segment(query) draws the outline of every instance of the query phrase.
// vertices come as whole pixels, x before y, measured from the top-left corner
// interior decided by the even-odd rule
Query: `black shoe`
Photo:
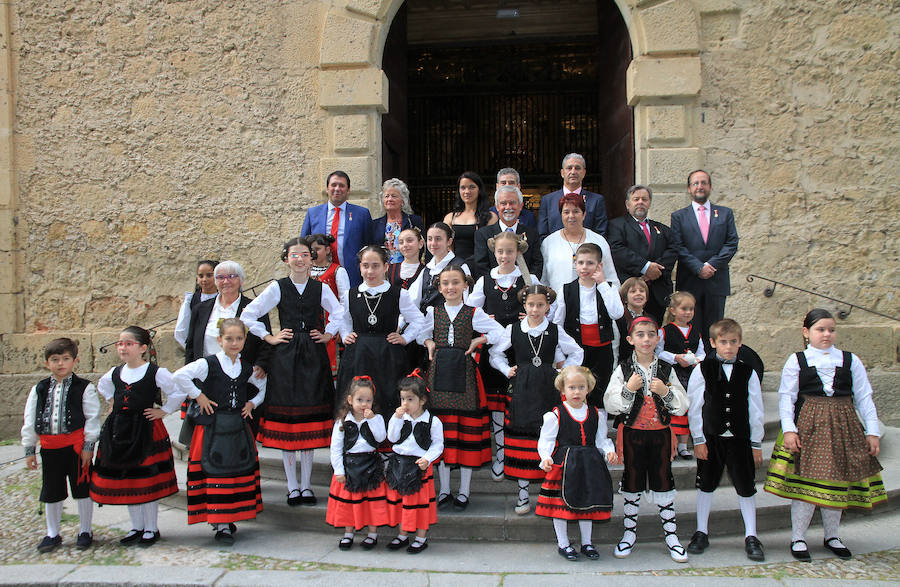
[[[427,542],[421,542],[415,541],[406,548],[407,553],[415,555],[420,553],[429,547]]]
[[[828,549],[834,554],[841,559],[845,560],[852,559],[852,554],[850,550],[843,546],[832,546],[831,543],[833,541],[838,541],[838,543],[842,543],[840,539],[836,537],[832,537],[824,541],[824,546]]]
[[[464,511],[468,507],[469,503],[468,496],[460,495],[456,497],[453,503],[454,510],[459,511]]]
[[[581,550],[581,554],[585,555],[588,559],[595,560],[600,559],[600,554],[592,544],[588,544],[586,545],[582,545]]]
[[[161,535],[159,531],[155,531],[148,539],[142,535],[139,541],[138,545],[142,547],[148,547],[153,545],[159,540]]]
[[[749,559],[755,561],[764,561],[765,557],[762,544],[757,537],[752,535],[745,538],[745,551]]]
[[[287,504],[292,507],[302,504],[302,499],[301,494],[299,490],[291,490],[287,495]]]
[[[570,545],[564,548],[558,548],[559,555],[565,558],[569,561],[573,562],[579,560],[579,556],[576,550]]]
[[[42,553],[48,553],[54,550],[59,547],[62,543],[62,538],[60,534],[55,537],[45,536],[42,540],[37,547],[38,551]]]
[[[235,524],[233,523],[228,523],[228,527],[231,533],[233,534],[237,532],[237,528]]]
[[[361,547],[365,550],[372,550],[377,544],[377,537],[373,538],[368,536],[361,542]]]
[[[802,562],[811,562],[811,557],[808,550],[807,543],[803,540],[797,540],[791,542],[790,552],[793,557],[798,560]],[[800,543],[802,543],[804,547],[802,550],[795,550],[793,546]]]
[[[132,529],[123,537],[119,540],[120,544],[126,545],[135,543],[140,540],[144,530]]]
[[[353,545],[353,538],[349,537],[342,537],[339,542],[339,549],[345,551],[350,550]]]
[[[702,554],[709,546],[708,534],[697,530],[693,535],[686,551],[691,554]]]
[[[227,546],[233,545],[235,541],[233,534],[229,531],[223,530],[218,530],[215,535],[215,540]]]
[[[76,543],[76,547],[80,550],[85,550],[91,547],[93,542],[92,533],[88,532],[83,532],[78,535]]]
[[[399,550],[408,546],[410,542],[409,537],[401,538],[395,537],[387,546],[387,550]]]
[[[317,505],[317,499],[311,489],[306,489],[301,491],[301,495],[300,500],[303,505]]]
[[[449,507],[454,501],[452,494],[444,494],[440,496],[437,502],[437,507],[439,510],[443,510]]]

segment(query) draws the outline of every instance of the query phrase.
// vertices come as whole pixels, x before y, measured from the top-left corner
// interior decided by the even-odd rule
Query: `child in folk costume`
[[[485,341],[495,345],[502,335],[503,328],[482,310],[462,303],[469,278],[459,266],[449,265],[437,276],[438,288],[445,301],[427,309],[424,326],[419,336],[419,343],[426,347],[431,363],[428,373],[430,410],[442,419],[444,438],[444,455],[439,467],[440,487],[439,508],[452,505],[459,510],[464,510],[468,506],[472,471],[491,461],[490,429],[486,401],[477,366],[471,355]],[[460,466],[460,484],[457,497],[453,500],[449,480],[451,466]],[[486,334],[476,337],[478,331]]]
[[[333,422],[334,383],[326,348],[343,323],[343,307],[330,288],[310,277],[311,251],[308,239],[294,238],[284,244],[281,254],[282,261],[290,268],[290,275],[271,284],[247,306],[240,316],[251,332],[275,347],[267,380],[267,400],[257,439],[263,446],[281,449],[288,488],[287,503],[292,506],[301,504],[312,505],[318,502],[310,487],[313,449],[328,446]],[[277,306],[281,330],[276,334],[270,334],[258,319]],[[300,450],[300,480],[298,485],[295,454]],[[325,311],[331,319],[326,327],[324,320]]]
[[[678,539],[674,507],[675,487],[671,464],[674,453],[673,435],[669,426],[671,416],[685,414],[688,408],[688,399],[681,384],[669,365],[658,360],[654,354],[658,339],[658,326],[652,318],[640,316],[633,320],[627,337],[634,350],[632,354],[623,358],[613,374],[603,399],[608,413],[619,416],[617,450],[624,465],[621,491],[624,499],[624,535],[613,551],[617,558],[626,558],[634,547],[641,492],[649,489],[650,498],[657,504],[667,547],[671,558],[677,562],[687,562],[687,554]]]
[[[426,233],[426,246],[432,257],[409,288],[410,294],[414,302],[424,314],[427,307],[434,306],[443,302],[443,297],[437,286],[436,276],[446,267],[451,265],[461,267],[466,276],[471,275],[470,269],[461,257],[457,257],[451,249],[453,242],[453,229],[444,222],[436,222],[429,227]]]
[[[538,447],[540,466],[547,474],[541,488],[536,511],[537,515],[552,518],[558,543],[558,553],[569,561],[577,561],[580,554],[571,546],[568,536],[567,521],[578,520],[581,537],[581,554],[592,560],[600,558],[591,538],[593,521],[609,521],[613,498],[611,479],[606,463],[615,464],[618,460],[614,445],[607,437],[606,414],[604,410],[587,405],[586,399],[596,383],[589,369],[575,365],[564,367],[553,382],[565,400],[543,416]]]
[[[694,315],[695,297],[689,292],[676,291],[670,297],[670,303],[666,311],[663,326],[660,332],[660,341],[657,346],[656,353],[659,358],[672,366],[683,387],[688,389],[688,382],[695,365],[704,360],[706,356],[704,345],[699,328],[693,328],[692,321]],[[689,460],[694,456],[686,444],[690,432],[687,416],[672,416],[670,425],[677,438],[677,453],[682,459]]]
[[[851,554],[839,537],[839,527],[842,510],[851,507],[869,509],[887,499],[880,473],[882,468],[876,458],[880,450],[880,434],[876,410],[872,397],[873,392],[863,364],[855,354],[834,348],[835,322],[830,312],[815,308],[805,316],[802,333],[808,344],[806,350],[790,356],[783,369],[779,393],[779,408],[782,430],[776,441],[764,487],[767,492],[791,499],[792,536],[791,553],[797,560],[810,561],[810,554],[804,538],[815,509],[819,505],[824,528],[824,546],[840,558],[849,559]]]
[[[632,277],[625,280],[619,288],[619,293],[624,309],[623,315],[615,321],[616,325],[616,337],[617,343],[614,347],[614,358],[616,366],[633,352],[633,346],[628,342],[627,337],[631,323],[636,318],[642,316],[649,316],[645,309],[646,303],[650,296],[649,288],[642,278]]]
[[[337,240],[333,235],[317,233],[306,237],[310,244],[311,257],[313,262],[310,268],[310,277],[328,285],[339,301],[343,302],[350,287],[348,272],[340,265],[332,254],[332,247]],[[327,345],[327,349],[332,371],[336,373],[336,342],[333,338]],[[330,316],[326,315],[326,325]]]
[[[426,535],[429,526],[437,522],[437,514],[432,463],[442,455],[444,435],[441,421],[426,409],[429,398],[425,381],[417,369],[399,383],[400,404],[388,424],[387,438],[393,445],[386,469],[387,497],[390,525],[400,525],[399,533],[388,545],[388,550],[398,550],[405,547],[409,554],[418,554],[428,547]],[[414,532],[416,537],[410,545],[408,534]]]
[[[348,390],[352,380],[359,375],[371,376],[376,394],[375,403],[378,407],[376,411],[387,421],[399,405],[399,399],[396,393],[397,382],[408,372],[408,355],[405,348],[408,343],[415,340],[423,325],[424,318],[410,298],[408,291],[397,285],[392,285],[385,280],[387,252],[382,246],[370,245],[363,248],[357,255],[360,271],[363,281],[359,286],[350,291],[344,304],[344,322],[341,329],[345,346],[338,374],[338,390]],[[405,324],[403,335],[398,332],[401,315]]]
[[[418,228],[414,226],[400,232],[398,239],[398,250],[403,256],[403,261],[389,263],[387,274],[388,281],[392,284],[397,284],[407,291],[426,265],[422,261],[422,251],[424,244],[424,240]]]
[[[595,391],[604,392],[614,368],[613,343],[614,339],[613,322],[623,316],[624,309],[618,293],[611,283],[607,281],[602,264],[603,249],[593,243],[583,243],[575,252],[575,268],[578,278],[564,285],[561,298],[558,302],[554,322],[563,327],[565,331],[584,350],[583,365],[590,369],[595,378],[597,387]],[[602,396],[600,392],[588,397],[589,404],[595,407],[602,407]]]
[[[41,553],[50,552],[61,545],[60,524],[64,502],[68,494],[66,487],[67,479],[78,508],[80,524],[76,547],[83,550],[91,547],[93,540],[91,527],[93,504],[89,497],[92,457],[100,429],[100,404],[96,389],[92,383],[74,374],[78,353],[78,344],[70,338],[57,338],[48,343],[44,349],[45,365],[52,374],[32,387],[27,397],[21,434],[28,468],[37,469],[36,444],[40,443],[42,478],[40,501],[46,504],[46,519],[47,533],[37,547]]]
[[[528,248],[528,243],[514,232],[502,232],[487,240],[487,247],[495,256],[499,264],[486,275],[479,278],[467,300],[468,305],[482,309],[504,327],[520,321],[524,314],[524,307],[519,300],[518,292],[526,286],[541,282],[528,274],[522,255]],[[496,449],[495,457],[491,465],[491,478],[496,481],[502,481],[504,477],[504,412],[506,407],[509,382],[505,372],[498,371],[489,364],[489,353],[482,349],[479,366],[483,381]]]
[[[581,365],[584,352],[565,331],[547,319],[547,315],[556,296],[552,290],[542,285],[535,285],[520,289],[517,296],[526,312],[526,317],[505,327],[503,339],[491,348],[491,361],[495,368],[509,378],[511,385],[504,421],[506,448],[505,476],[518,482],[518,498],[515,508],[515,514],[523,515],[530,511],[529,482],[544,480],[541,459],[538,453],[538,440],[544,415],[559,403],[559,393],[554,386],[557,365]],[[510,368],[505,350],[512,348],[516,364]]]
[[[262,508],[259,467],[255,442],[247,420],[252,417],[252,411],[264,402],[266,382],[253,374],[253,364],[240,358],[247,336],[246,326],[239,318],[226,318],[220,323],[218,342],[221,352],[194,361],[175,372],[174,379],[181,390],[197,402],[201,412],[190,443],[187,486],[188,498],[187,514],[189,524],[208,522],[215,533],[215,540],[227,545],[234,544],[235,522],[255,518]],[[199,388],[194,381],[202,383]]]
[[[377,527],[389,523],[383,462],[377,452],[378,445],[386,439],[385,420],[376,413],[376,391],[369,376],[357,376],[351,381],[341,407],[338,411],[332,433],[330,453],[331,462],[334,472],[330,487],[325,523],[338,527],[343,527],[345,532],[339,543],[340,550],[349,550],[352,546],[355,531],[367,526],[368,533],[361,543],[363,549],[370,550],[377,545]]]
[[[737,359],[742,340],[742,329],[736,321],[724,318],[710,326],[710,343],[715,353],[702,361],[691,372],[688,385],[690,430],[694,441],[697,464],[697,528],[687,549],[690,554],[700,554],[709,546],[708,533],[708,520],[714,492],[726,467],[737,495],[745,527],[745,552],[750,560],[764,561],[763,547],[756,535],[755,469],[762,461],[761,445],[764,434],[764,414],[760,381],[752,367]]]
[[[193,310],[202,302],[216,297],[217,291],[214,276],[214,270],[219,261],[211,260],[201,260],[197,263],[195,291],[191,292],[185,292],[184,300],[180,308],[175,327],[174,334],[177,343],[183,348],[187,348],[190,334],[190,321]],[[181,407],[181,418],[185,419],[187,412],[188,404],[185,400]]]
[[[145,355],[152,353],[150,332],[137,326],[128,326],[120,335],[116,344],[117,354],[125,363],[112,369],[102,376],[97,387],[104,399],[112,402],[112,410],[102,427],[96,461],[91,480],[90,497],[98,504],[127,505],[133,528],[119,541],[123,544],[137,543],[141,546],[152,546],[160,537],[157,523],[158,500],[178,492],[170,439],[161,419],[178,408],[186,395],[177,388],[169,371],[145,360]],[[160,391],[166,395],[166,403],[160,408],[153,408],[154,404],[161,403]]]

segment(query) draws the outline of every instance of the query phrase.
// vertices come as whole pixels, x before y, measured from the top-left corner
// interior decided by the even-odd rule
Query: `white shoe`
[[[504,466],[503,462],[499,461],[493,461],[491,465],[490,471],[491,479],[496,482],[501,482],[505,480],[504,471]]]
[[[523,503],[522,499],[517,501],[517,505],[515,506],[514,511],[516,514],[521,516],[529,513],[531,509],[530,503],[529,499],[526,498]]]
[[[618,543],[614,548],[614,552],[613,553],[616,558],[623,559],[628,557],[631,553],[634,547],[634,542],[629,542],[624,539],[625,538],[623,535],[623,540]]]
[[[670,556],[673,561],[680,563],[684,563],[688,561],[688,557],[687,553],[680,543],[676,543],[675,545],[670,545],[666,543]]]

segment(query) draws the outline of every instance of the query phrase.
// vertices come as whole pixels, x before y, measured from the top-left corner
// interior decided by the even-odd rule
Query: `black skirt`
[[[338,383],[335,402],[336,406],[342,405],[352,380],[355,376],[364,375],[371,377],[375,386],[375,397],[376,411],[387,419],[391,417],[399,405],[399,395],[397,384],[409,371],[409,356],[405,346],[388,343],[384,334],[358,334],[356,342],[345,346],[341,359],[337,379]]]
[[[563,462],[561,488],[562,499],[568,508],[578,511],[603,510],[611,510],[613,502],[613,494],[611,478],[604,457],[595,446],[574,446],[568,448]]]

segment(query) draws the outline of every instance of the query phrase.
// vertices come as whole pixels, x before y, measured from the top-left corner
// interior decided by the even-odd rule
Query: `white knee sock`
[[[75,499],[78,508],[80,525],[79,533],[91,533],[93,506],[93,501],[89,498]]]
[[[739,497],[739,503],[745,527],[745,537],[756,536],[756,509],[755,496],[751,496],[747,497]]]
[[[283,462],[287,483],[288,493],[298,489],[298,486],[296,470],[296,456],[295,451],[282,451]]]
[[[144,522],[144,532],[158,532],[158,500],[143,504]]]
[[[47,529],[47,536],[54,537],[58,536],[60,532],[60,526],[61,516],[63,511],[64,501],[58,501],[60,502],[48,503],[45,504],[45,514]]]
[[[495,461],[501,465],[504,463],[504,450],[505,446],[504,429],[504,412],[494,411],[491,414],[491,425],[496,447],[496,452]]]
[[[708,522],[712,503],[713,493],[697,490],[697,510],[696,514],[697,520],[697,531],[698,531],[708,534]]]
[[[553,518],[553,524],[556,535],[559,548],[567,548],[570,544],[569,538],[567,532],[567,520]]]
[[[578,523],[581,535],[581,545],[588,545],[592,544],[592,532],[593,520],[579,520]]]
[[[798,500],[792,500],[791,505],[792,535],[792,541],[805,540],[807,530],[813,515],[816,505]]]
[[[832,538],[839,538],[839,532],[840,522],[843,510],[823,507],[819,507],[824,529],[824,536],[826,540]]]
[[[311,483],[311,469],[312,471],[314,453],[313,450],[304,450],[299,451],[300,471],[300,490],[302,491],[310,489]]]
[[[470,493],[470,487],[473,469],[469,467],[460,467],[460,482],[459,495],[463,496],[468,497]]]
[[[676,516],[673,507],[675,502],[659,506],[659,514],[663,529],[666,534],[665,541],[668,546],[672,547],[680,544],[677,534]]]
[[[450,488],[450,468],[442,461],[439,465],[438,469],[440,485],[440,495],[448,495],[451,493]]]
[[[518,482],[518,502],[525,502],[529,501],[529,481],[520,479]]]
[[[136,505],[128,505],[128,510],[132,525],[132,529],[141,531],[145,528],[143,504]]]

